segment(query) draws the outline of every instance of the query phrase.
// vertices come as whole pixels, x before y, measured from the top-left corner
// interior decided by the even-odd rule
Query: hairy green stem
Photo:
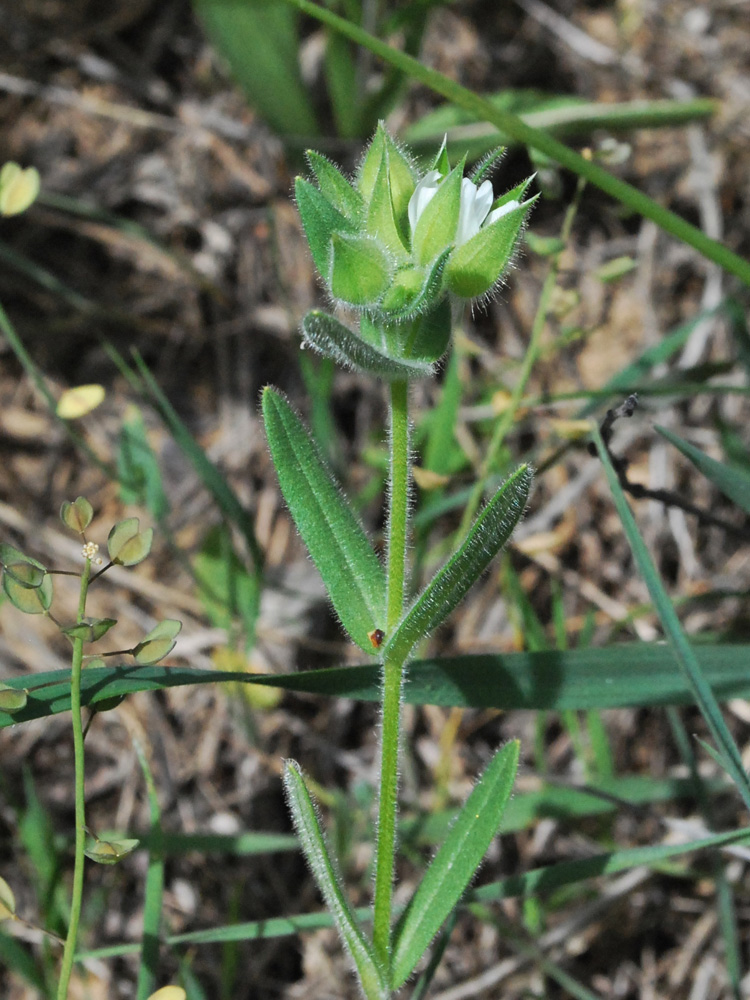
[[[498,454],[508,432],[513,424],[534,366],[538,358],[541,342],[541,337],[545,327],[551,298],[557,283],[561,253],[552,256],[549,269],[543,284],[528,346],[524,356],[520,374],[507,407],[495,425],[492,436],[477,479],[463,513],[457,539],[463,540],[467,535],[485,491]],[[586,183],[583,178],[579,178],[575,195],[566,212],[560,235],[563,244],[567,243]]]
[[[85,857],[84,853],[86,833],[85,820],[85,794],[84,739],[81,712],[81,677],[83,654],[83,640],[76,637],[73,641],[73,652],[71,666],[71,703],[74,752],[75,788],[75,855],[70,917],[63,955],[57,994],[57,1000],[66,1000],[75,954],[82,904]],[[84,619],[86,602],[91,570],[91,561],[86,559],[81,579],[77,619],[79,623]]]
[[[394,629],[401,617],[403,611],[407,523],[408,519],[409,467],[408,388],[407,381],[394,381],[390,388],[391,425],[390,430],[390,483],[388,535],[387,608],[386,624],[387,634]]]
[[[400,658],[395,660],[386,659],[383,665],[379,811],[376,856],[373,943],[377,960],[385,970],[390,966],[391,917],[397,809],[401,695],[404,661]],[[391,633],[399,621],[403,612],[405,581],[406,543],[408,518],[409,466],[408,387],[406,380],[391,383],[390,416],[390,480],[388,537],[387,633]]]

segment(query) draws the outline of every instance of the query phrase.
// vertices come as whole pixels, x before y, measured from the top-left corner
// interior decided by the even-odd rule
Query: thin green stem
[[[382,712],[379,807],[375,878],[373,942],[376,957],[381,967],[387,970],[390,964],[392,895],[397,813],[401,694],[404,662],[400,659],[384,661],[382,680]],[[406,544],[408,516],[409,470],[408,384],[405,380],[391,383],[390,476],[388,548],[387,631],[391,632],[400,620],[404,606]]]
[[[540,353],[541,337],[546,324],[551,298],[557,283],[561,254],[557,253],[551,259],[549,269],[544,281],[527,348],[518,380],[514,387],[510,402],[495,425],[492,436],[477,479],[463,513],[458,535],[460,541],[467,536],[485,491],[498,455],[507,434],[513,425],[532,371]],[[575,195],[565,214],[560,236],[563,245],[568,241],[586,183],[583,178],[579,178]]]
[[[407,381],[396,381],[391,384],[390,471],[390,503],[388,529],[388,557],[387,632],[391,631],[400,620],[403,610],[405,579],[406,538],[408,517],[409,471],[408,387]]]
[[[401,692],[403,677],[403,663],[385,661],[383,672],[379,813],[378,822],[375,876],[373,942],[376,958],[384,970],[390,967],[391,938],[391,920],[397,811]]]
[[[57,1000],[67,1000],[68,990],[76,947],[82,904],[84,872],[86,828],[85,821],[85,794],[84,739],[81,710],[81,676],[83,656],[83,640],[76,637],[73,641],[73,649],[71,669],[71,703],[74,752],[75,788],[75,857],[70,917],[63,955],[57,994]],[[81,622],[84,618],[92,562],[87,559],[85,563],[80,586],[77,622]]]

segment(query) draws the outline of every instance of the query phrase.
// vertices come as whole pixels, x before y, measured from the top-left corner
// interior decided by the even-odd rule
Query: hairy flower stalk
[[[353,327],[318,309],[306,315],[301,327],[306,344],[341,364],[389,382],[390,442],[386,567],[377,558],[363,528],[316,452],[314,441],[284,398],[270,388],[264,391],[263,412],[271,451],[288,507],[323,577],[340,622],[363,651],[379,657],[382,667],[382,723],[372,942],[363,940],[311,810],[301,772],[290,763],[285,771],[289,803],[304,850],[356,968],[363,993],[369,1000],[387,998],[406,980],[459,897],[495,833],[516,772],[517,748],[504,747],[480,780],[474,795],[485,795],[492,808],[470,804],[431,866],[414,902],[394,928],[392,918],[393,875],[396,846],[400,712],[405,665],[416,643],[447,617],[506,540],[523,511],[530,484],[530,471],[520,468],[489,502],[459,549],[407,609],[406,549],[409,531],[409,382],[432,374],[449,347],[453,312],[461,303],[490,296],[502,282],[534,199],[524,199],[531,177],[497,199],[487,174],[500,157],[495,153],[470,177],[464,177],[464,161],[451,168],[444,143],[431,165],[423,171],[380,125],[351,181],[321,154],[307,153],[313,179],[298,178],[295,187],[298,208],[313,258],[331,300],[359,320]]]

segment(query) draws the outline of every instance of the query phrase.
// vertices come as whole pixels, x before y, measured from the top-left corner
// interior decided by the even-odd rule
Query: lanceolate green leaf
[[[510,536],[525,508],[532,479],[531,470],[524,464],[502,486],[478,517],[461,547],[436,574],[405,615],[384,650],[385,657],[402,663],[418,640],[434,630],[458,604]]]
[[[287,401],[276,391],[268,387],[263,391],[262,406],[268,440],[282,492],[299,531],[325,583],[333,605],[344,627],[356,643],[366,652],[372,653],[374,649],[367,633],[384,626],[386,584],[384,571],[367,538],[363,528],[332,477],[309,434]]]
[[[306,343],[319,353],[355,370],[389,381],[422,378],[433,374],[434,366],[426,362],[397,360],[389,357],[361,338],[332,316],[320,311],[312,311],[305,316],[301,327]]]
[[[517,770],[520,746],[518,741],[512,741],[494,756],[461,810],[445,841],[436,854],[396,928],[394,935],[391,986],[398,989],[411,974],[452,909],[456,906],[474,875],[497,831],[510,795]]]
[[[679,450],[725,495],[750,515],[750,474],[745,470],[737,466],[731,466],[713,459],[694,446],[664,427],[656,426],[656,430]]]
[[[535,653],[491,654],[411,661],[404,686],[404,699],[407,703],[480,708],[569,710],[639,706],[695,704],[694,695],[669,645],[636,642],[603,648]],[[84,707],[139,691],[200,684],[234,682],[258,684],[293,691],[374,702],[379,700],[380,667],[375,665],[338,667],[276,676],[179,667],[141,666],[123,663],[84,669],[82,677],[82,702]],[[715,644],[694,646],[692,651],[718,699],[750,698],[750,645]],[[70,710],[70,671],[59,670],[1,678],[9,688],[28,690],[27,705],[13,716],[0,711],[0,728]]]
[[[364,993],[368,1000],[384,1000],[388,995],[381,972],[376,964],[371,948],[354,916],[341,888],[324,839],[313,804],[298,765],[293,761],[287,761],[284,770],[284,782],[288,803],[303,850],[327,905],[333,916],[340,935],[354,961]]]

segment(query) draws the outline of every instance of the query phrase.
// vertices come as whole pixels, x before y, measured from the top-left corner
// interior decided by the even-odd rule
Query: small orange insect
[[[385,633],[382,629],[376,628],[368,633],[368,636],[374,648],[380,648],[385,637]]]

